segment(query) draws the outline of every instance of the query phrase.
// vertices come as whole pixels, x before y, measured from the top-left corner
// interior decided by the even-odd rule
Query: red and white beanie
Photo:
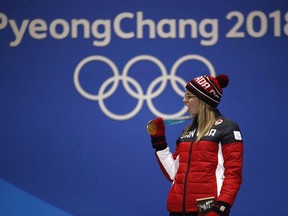
[[[222,94],[222,88],[224,88],[228,86],[229,81],[229,77],[225,74],[220,74],[215,77],[211,76],[207,76],[205,75],[197,77],[188,82],[186,86],[186,89],[195,95],[200,99],[215,108],[217,107],[221,100]]]

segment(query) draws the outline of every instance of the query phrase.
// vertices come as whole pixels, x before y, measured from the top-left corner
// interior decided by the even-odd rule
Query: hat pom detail
[[[225,74],[220,74],[216,76],[216,78],[221,88],[224,88],[228,86],[229,82],[229,77]]]

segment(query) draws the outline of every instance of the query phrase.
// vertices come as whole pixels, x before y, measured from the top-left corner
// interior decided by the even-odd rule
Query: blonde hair
[[[198,114],[195,116],[194,120],[191,125],[187,127],[182,135],[186,135],[187,134],[191,131],[196,128],[196,125],[198,125],[198,127],[197,131],[198,135],[196,141],[197,142],[198,142],[202,139],[201,138],[205,136],[211,128],[216,120],[215,113],[215,109],[203,101],[201,100],[199,100]]]
[[[201,100],[199,100],[198,119],[198,135],[196,141],[197,142],[203,137],[206,135],[213,125],[216,119],[214,109],[209,105]]]

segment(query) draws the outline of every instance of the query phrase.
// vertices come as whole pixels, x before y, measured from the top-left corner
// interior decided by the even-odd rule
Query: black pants
[[[169,216],[198,216],[198,213],[197,212],[189,213],[176,213],[170,212]]]

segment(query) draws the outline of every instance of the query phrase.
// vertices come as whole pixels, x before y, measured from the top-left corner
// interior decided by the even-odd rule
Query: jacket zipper
[[[188,160],[187,169],[185,175],[184,183],[183,200],[183,212],[185,216],[186,210],[186,188],[188,177],[188,173],[189,175],[191,161],[192,153],[192,148],[194,141],[195,143],[195,138],[197,135],[197,129],[196,129],[193,136],[190,147],[189,151]]]

